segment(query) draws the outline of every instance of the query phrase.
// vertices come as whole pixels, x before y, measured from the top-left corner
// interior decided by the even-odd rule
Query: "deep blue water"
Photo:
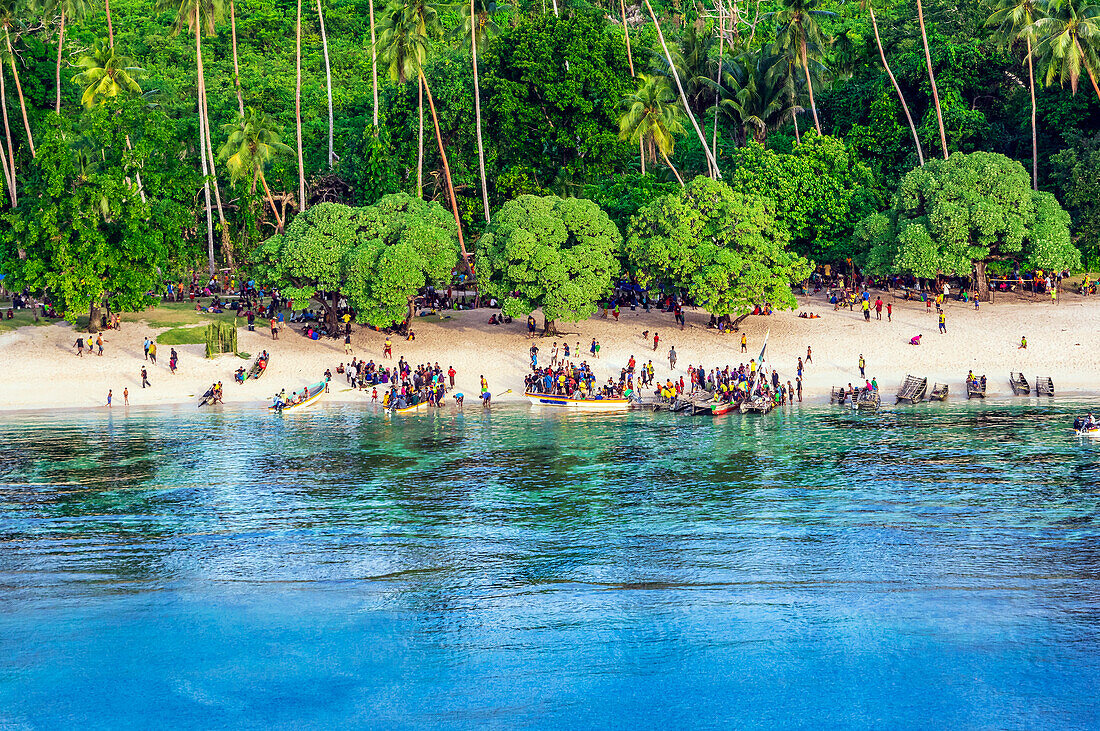
[[[752,418],[634,414],[605,417],[568,416],[516,407],[433,416],[385,417],[347,404],[282,418],[251,410],[164,410],[4,415],[0,434],[0,728],[316,727],[409,728],[859,728],[1094,729],[1100,727],[1100,444],[1080,444],[1067,427],[1079,405],[1020,403],[920,405],[865,418],[821,406]]]

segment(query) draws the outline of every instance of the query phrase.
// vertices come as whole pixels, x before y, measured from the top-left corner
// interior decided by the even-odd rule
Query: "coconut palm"
[[[385,10],[381,23],[382,31],[380,43],[391,80],[401,85],[411,78],[416,78],[418,83],[418,104],[419,114],[417,192],[418,198],[423,196],[423,83],[421,69],[426,56],[430,39],[439,37],[443,32],[435,7],[424,0],[390,0]]]
[[[372,79],[373,101],[373,126],[377,135],[379,120],[378,71],[377,61],[378,59],[378,47],[376,35],[376,30],[374,8],[374,0],[368,0],[370,32],[371,36],[371,57]]]
[[[675,82],[685,111],[696,133],[713,172],[713,176],[718,180],[722,177],[713,152],[708,144],[704,134],[689,106],[687,96],[672,56],[655,13],[649,1],[644,0],[658,35],[659,42]]]
[[[787,49],[782,49],[773,43],[761,49],[761,58],[758,64],[765,75],[768,84],[780,90],[786,101],[794,128],[797,143],[801,141],[798,116],[806,111],[799,103],[803,93],[800,73],[802,69],[800,60]],[[825,71],[824,66],[814,61],[810,61],[808,67],[812,74],[822,75]]]
[[[819,23],[822,18],[835,16],[834,12],[816,9],[821,0],[783,0],[783,9],[767,16],[774,18],[777,25],[776,32],[777,46],[794,55],[800,63],[806,78],[811,110],[817,132],[821,134],[822,130],[816,107],[812,78],[810,73],[809,62],[811,55],[818,56],[821,48],[826,44],[823,31]]]
[[[1031,103],[1032,155],[1032,167],[1033,189],[1038,191],[1037,180],[1037,140],[1032,39],[1035,33],[1034,23],[1043,15],[1043,11],[1036,0],[988,0],[993,12],[985,24],[990,27],[994,27],[997,38],[1010,50],[1014,43],[1022,39],[1026,44],[1026,55]]]
[[[241,118],[243,119],[245,115],[245,109],[243,103],[243,97],[240,79],[238,56],[237,36],[235,22],[235,5],[234,0],[229,0],[229,9],[231,25],[231,43],[233,56],[234,76],[234,81]]]
[[[19,101],[30,152],[32,157],[36,157],[36,151],[27,113],[25,99],[23,93],[11,37],[13,31],[17,34],[22,27],[21,16],[27,12],[25,7],[19,4],[17,0],[0,0],[0,26],[3,30],[6,50],[6,59],[10,65]]]
[[[86,16],[88,8],[86,0],[48,0],[46,7],[47,12],[51,13],[55,12],[59,14],[59,33],[57,43],[57,53],[55,79],[55,112],[60,114],[61,100],[61,75],[62,57],[66,25],[66,21],[70,20],[79,22]]]
[[[620,139],[629,141],[640,146],[642,170],[644,174],[646,157],[653,163],[658,152],[683,187],[684,182],[668,156],[674,152],[675,136],[684,134],[686,130],[682,122],[683,113],[679,103],[667,80],[659,76],[640,73],[637,77],[637,90],[624,96],[625,113],[619,119]]]
[[[196,58],[197,98],[199,125],[201,167],[204,180],[204,193],[206,205],[208,252],[208,264],[212,276],[216,268],[214,254],[212,212],[212,205],[210,193],[210,181],[214,182],[214,191],[221,228],[221,240],[227,257],[231,262],[232,254],[215,170],[206,97],[205,76],[201,45],[202,34],[213,35],[217,21],[225,15],[222,0],[160,0],[160,9],[175,13],[174,32],[178,33],[185,28],[194,33]]]
[[[1075,95],[1082,70],[1088,77],[1099,99],[1100,87],[1097,82],[1097,76],[1100,71],[1100,7],[1088,4],[1083,0],[1050,0],[1045,4],[1046,17],[1037,18],[1034,27],[1039,40],[1037,52],[1046,66],[1045,82],[1048,87],[1056,77],[1063,88],[1068,82]]]
[[[124,93],[142,94],[138,79],[144,76],[144,69],[134,66],[129,58],[118,54],[101,41],[96,41],[91,53],[79,58],[75,65],[83,71],[72,78],[73,83],[82,89],[81,104],[89,109],[99,105],[108,99],[116,97]]]
[[[460,23],[456,28],[458,35],[470,46],[473,72],[476,130],[481,188],[485,221],[490,223],[490,216],[485,169],[481,119],[478,65],[478,48],[486,45],[489,38],[497,34],[500,30],[491,18],[498,8],[494,0],[469,0],[469,3],[463,2],[460,8]]]
[[[933,71],[923,12],[922,0],[916,0],[918,17],[927,69],[935,107],[943,156],[946,160],[949,155],[943,118],[942,109]]]
[[[274,202],[264,174],[265,167],[276,155],[292,153],[292,149],[282,142],[282,128],[267,114],[249,107],[243,117],[236,122],[223,125],[222,130],[229,136],[219,151],[219,159],[225,161],[234,181],[251,176],[250,192],[255,192],[257,181],[261,184],[266,198],[276,218],[276,230],[281,234],[285,225]]]
[[[741,140],[746,141],[750,138],[763,145],[766,141],[768,132],[777,128],[801,109],[793,106],[789,100],[784,78],[767,74],[767,58],[760,56],[745,55],[731,61],[723,76],[721,91],[725,97],[718,103],[718,110],[733,120],[741,129]]]
[[[333,168],[335,161],[333,134],[334,115],[333,110],[333,102],[331,70],[326,32],[322,4],[322,0],[317,0],[317,9],[320,28],[325,66],[327,99],[328,105],[328,165],[329,171]]]
[[[391,0],[384,15],[382,41],[384,59],[387,63],[391,80],[397,83],[403,83],[413,76],[417,77],[420,89],[427,98],[432,117],[437,144],[444,170],[446,188],[455,219],[459,243],[464,263],[473,278],[473,267],[464,243],[464,236],[447,155],[443,143],[433,98],[423,67],[430,41],[441,36],[442,30],[436,9],[425,0]],[[418,188],[423,177],[418,174]],[[422,137],[421,133],[421,162],[422,158]],[[421,104],[421,120],[424,113]]]
[[[910,127],[918,155],[920,166],[924,166],[924,159],[922,147],[916,127],[902,91],[893,73],[887,60],[879,32],[874,6],[874,0],[860,0],[860,6],[868,10],[871,20],[877,46],[883,66],[896,92]]]

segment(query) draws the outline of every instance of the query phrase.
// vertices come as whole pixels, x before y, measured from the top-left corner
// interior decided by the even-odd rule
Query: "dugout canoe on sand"
[[[623,398],[603,398],[581,399],[558,395],[526,392],[525,395],[533,406],[540,406],[564,408],[585,412],[604,412],[625,411],[631,408],[631,400]]]

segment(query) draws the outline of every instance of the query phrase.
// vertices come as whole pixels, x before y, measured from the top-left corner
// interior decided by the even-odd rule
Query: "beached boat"
[[[985,398],[986,392],[986,377],[983,375],[966,381],[968,399],[977,398]]]
[[[1010,373],[1010,385],[1014,395],[1030,395],[1030,387],[1023,373]]]
[[[199,409],[205,405],[214,405],[217,401],[213,386],[200,397],[197,405]]]
[[[831,389],[830,402],[832,404],[842,405],[847,401],[848,395],[847,389],[843,386],[838,387],[834,387]]]
[[[581,411],[599,412],[618,411],[624,411],[630,409],[630,399],[607,398],[585,399],[579,399],[556,395],[526,392],[525,396],[529,399],[532,405],[571,408]]]
[[[749,413],[755,413],[766,414],[774,408],[775,404],[772,399],[764,397],[759,397],[752,400],[745,400],[740,403],[739,408],[740,413],[744,414]]]
[[[739,404],[729,401],[723,402],[714,402],[711,407],[711,412],[713,416],[717,416],[732,412],[738,408]]]
[[[1039,396],[1053,397],[1055,394],[1053,380],[1049,377],[1038,377],[1036,380],[1036,395]]]
[[[881,405],[881,401],[879,392],[875,390],[865,388],[860,390],[855,406],[859,411],[878,411]]]
[[[945,401],[949,393],[949,386],[946,384],[935,383],[931,393],[929,396],[929,401]]]
[[[896,403],[906,402],[914,404],[924,399],[927,391],[927,378],[908,375],[896,394]]]
[[[270,358],[263,353],[256,358],[251,366],[244,376],[245,380],[251,379],[255,380],[260,378],[265,372]]]
[[[407,406],[402,408],[397,408],[393,409],[393,413],[402,414],[413,413],[428,408],[430,402],[426,399],[416,404]]]
[[[284,413],[290,411],[301,410],[315,403],[327,389],[327,382],[323,381],[309,386],[302,401],[292,404],[285,405],[280,408],[272,406],[267,409],[271,412]]]

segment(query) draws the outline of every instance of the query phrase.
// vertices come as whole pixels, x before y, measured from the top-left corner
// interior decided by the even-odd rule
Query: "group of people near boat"
[[[413,368],[402,358],[394,372],[388,375],[389,390],[383,394],[382,407],[398,410],[426,403],[430,407],[440,406],[448,388],[448,383],[453,385],[455,372],[452,366],[446,372],[440,367],[439,362],[423,364]]]
[[[755,359],[750,359],[749,363],[741,363],[736,366],[728,365],[708,369],[703,366],[687,366],[688,380],[686,385],[682,376],[670,389],[668,383],[659,389],[658,396],[671,398],[682,397],[686,390],[689,397],[702,392],[711,393],[715,402],[739,404],[743,401],[762,399],[769,401],[776,405],[801,401],[802,392],[801,379],[797,379],[797,384],[783,380],[777,370],[757,363]]]
[[[592,368],[586,361],[576,364],[571,361],[564,360],[552,366],[540,367],[533,366],[532,371],[525,379],[525,392],[564,396],[578,400],[597,399],[628,399],[634,397],[633,372],[622,371],[618,383],[610,376],[605,384],[598,384]]]
[[[1090,432],[1094,430],[1100,430],[1100,423],[1091,412],[1085,417],[1075,417],[1074,424],[1074,429],[1079,432]]]

